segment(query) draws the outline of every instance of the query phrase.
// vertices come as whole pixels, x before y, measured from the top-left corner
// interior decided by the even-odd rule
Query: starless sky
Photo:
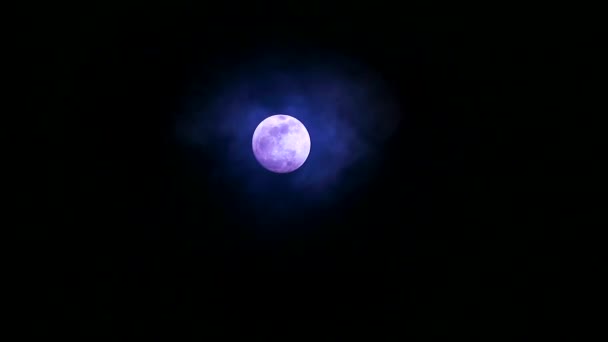
[[[228,3],[213,5],[105,4],[80,10],[63,25],[53,24],[44,38],[53,54],[50,91],[61,112],[72,114],[65,145],[75,153],[54,188],[72,204],[62,206],[67,224],[46,235],[48,244],[70,253],[50,252],[64,268],[47,299],[58,310],[54,315],[88,333],[152,335],[180,332],[200,338],[217,329],[236,335],[253,328],[270,333],[281,327],[296,332],[327,331],[452,338],[457,335],[494,337],[505,331],[516,337],[527,336],[532,316],[540,324],[551,321],[541,306],[555,293],[547,286],[532,305],[526,284],[553,270],[549,265],[541,272],[530,258],[535,240],[553,238],[542,230],[543,215],[527,182],[520,181],[521,169],[540,170],[535,151],[522,144],[538,126],[520,94],[533,94],[533,84],[522,81],[528,70],[521,63],[539,45],[529,44],[496,17],[482,16],[470,21],[459,15],[426,16],[402,9],[351,3],[341,6],[311,1],[299,4]],[[307,162],[293,174],[279,175],[260,169],[251,150],[251,137],[260,120],[278,113],[292,115],[306,123],[313,145]],[[40,329],[63,329],[47,322]]]

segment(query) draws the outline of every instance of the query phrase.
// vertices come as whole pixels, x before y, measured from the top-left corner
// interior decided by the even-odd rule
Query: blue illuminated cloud
[[[280,206],[288,211],[294,205],[314,206],[331,201],[361,185],[373,175],[373,163],[380,157],[383,142],[395,132],[400,115],[399,110],[380,78],[363,66],[343,58],[334,57],[322,59],[297,59],[289,63],[258,59],[231,69],[218,71],[221,75],[212,94],[208,88],[197,93],[196,89],[188,99],[184,115],[178,124],[178,137],[183,143],[196,146],[219,157],[212,173],[214,178],[232,186],[244,201],[252,206],[263,205],[270,209]],[[307,127],[311,138],[311,152],[305,164],[295,172],[283,175],[271,174],[257,163],[251,149],[252,134],[261,121],[274,114],[287,114],[297,118]]]

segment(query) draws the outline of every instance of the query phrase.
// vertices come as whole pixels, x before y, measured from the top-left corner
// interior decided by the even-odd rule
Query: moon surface
[[[287,173],[295,171],[303,165],[307,158],[310,152],[311,143],[309,134],[305,126],[297,119],[292,116],[281,114],[268,117],[258,125],[253,134],[252,143],[253,152],[258,162],[265,168],[270,171],[277,173]]]

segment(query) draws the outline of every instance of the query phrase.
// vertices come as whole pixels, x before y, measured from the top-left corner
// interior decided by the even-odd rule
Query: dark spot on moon
[[[283,115],[279,115],[278,118],[281,120],[286,120],[287,118],[287,117]]]
[[[294,150],[289,150],[285,151],[285,157],[286,165],[290,170],[292,166],[295,165],[294,158],[296,154],[296,151]]]
[[[267,151],[272,149],[273,147],[273,140],[267,137],[262,137],[258,142],[257,146],[259,150],[263,151]]]
[[[282,124],[280,127],[280,132],[283,134],[285,134],[289,132],[290,126],[289,124]]]
[[[276,137],[279,137],[281,134],[280,127],[276,126],[273,126],[269,131],[269,135]]]

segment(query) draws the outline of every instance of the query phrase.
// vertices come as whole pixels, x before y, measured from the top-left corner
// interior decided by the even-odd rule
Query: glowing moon
[[[288,173],[294,171],[303,165],[309,155],[311,145],[309,133],[303,124],[295,118],[288,115],[279,114],[271,116],[262,121],[257,127],[254,132],[252,142],[253,153],[260,164],[268,170],[277,173]]]

